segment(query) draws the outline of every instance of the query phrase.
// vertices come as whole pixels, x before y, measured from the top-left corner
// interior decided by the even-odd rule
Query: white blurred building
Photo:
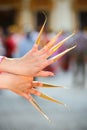
[[[40,26],[44,20],[44,18],[41,13],[43,10],[46,14],[48,19],[47,22],[47,27],[51,30],[57,32],[60,30],[71,31],[72,31],[79,28],[85,28],[87,25],[87,0],[0,0],[0,25],[4,27],[5,28],[10,25],[16,25],[20,26],[20,28],[26,31],[30,31],[34,30]]]

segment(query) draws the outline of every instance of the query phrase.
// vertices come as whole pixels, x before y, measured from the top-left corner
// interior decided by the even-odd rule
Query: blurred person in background
[[[4,36],[2,27],[0,27],[0,55],[5,55],[5,49],[3,43]]]
[[[86,65],[85,67],[86,63],[87,51],[87,32],[84,30],[79,31],[76,35],[75,40],[75,41],[77,44],[77,49],[76,47],[74,55],[75,59],[75,64],[74,68],[75,66],[73,73],[74,71],[74,75],[73,78],[74,76],[74,81],[73,82],[79,85],[85,86],[85,82],[86,70]]]
[[[21,57],[29,51],[31,50],[35,42],[34,41],[30,32],[26,32],[23,37],[22,36],[19,42],[17,47],[18,51],[16,55],[16,57]]]
[[[10,27],[10,29],[12,33],[12,39],[15,45],[15,49],[12,54],[12,57],[15,57],[13,58],[17,57],[17,53],[19,52],[18,47],[21,40],[22,38],[23,40],[24,34],[24,33],[21,28],[20,26],[14,25]]]
[[[3,55],[4,56],[6,52],[5,53],[5,49],[3,43],[4,36],[2,27],[0,27],[0,56]],[[0,91],[0,95],[2,92],[3,91]]]
[[[6,49],[5,56],[11,58],[13,57],[13,52],[15,51],[16,47],[15,41],[14,41],[12,37],[13,35],[12,29],[11,31],[9,27],[8,26],[7,33],[5,35],[4,39],[4,43],[3,43],[4,45],[5,51]]]

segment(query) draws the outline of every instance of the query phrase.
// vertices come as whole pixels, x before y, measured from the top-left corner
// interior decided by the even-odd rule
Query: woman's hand
[[[47,58],[49,57],[50,53],[50,52],[47,47],[42,48],[44,49],[38,50],[38,46],[36,45],[35,44],[31,51],[26,54],[21,58],[20,58],[17,60],[15,60],[15,66],[14,64],[15,68],[14,67],[15,72],[14,73],[25,75],[32,76],[37,76],[38,72],[40,75],[38,76],[42,76],[41,75],[43,76],[42,71],[44,68],[53,63],[53,60],[48,60]],[[46,74],[49,76],[49,75],[53,75],[53,73],[51,72],[47,73],[49,72],[44,72]],[[42,72],[40,72],[41,70]]]
[[[9,73],[2,72],[0,75],[0,89],[6,89],[11,91],[17,94],[18,95],[19,95],[27,99],[27,100],[31,100],[32,99],[31,94],[35,95],[40,96],[41,93],[37,90],[35,89],[38,87],[43,87],[43,83],[42,83],[38,81],[33,81],[33,77],[26,76],[22,76]]]
[[[0,89],[6,89],[11,91],[17,94],[26,98],[27,97],[28,99],[29,95],[30,94],[34,94],[38,96],[39,94],[40,93],[36,91],[31,88],[35,88],[39,86],[41,87],[42,85],[43,84],[37,81],[33,81],[33,77],[24,76],[16,75],[8,73],[3,72],[3,73],[0,74]]]
[[[38,50],[38,46],[35,44],[31,51],[30,51],[22,57],[20,58],[4,58],[0,65],[0,70],[3,72],[7,72],[17,74],[31,76],[38,76],[36,75],[43,76],[53,76],[53,73],[51,72],[44,72],[42,70],[49,65],[53,63],[53,60],[47,59],[49,56],[51,52],[50,51],[47,46],[40,50]],[[42,72],[40,72],[41,70]]]

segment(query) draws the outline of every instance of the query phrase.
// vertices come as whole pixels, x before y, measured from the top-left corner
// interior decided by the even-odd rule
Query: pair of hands
[[[28,97],[30,93],[33,94],[37,94],[35,95],[39,96],[39,92],[38,92],[33,88],[41,86],[39,87],[43,86],[41,85],[43,84],[37,81],[33,81],[33,77],[25,76],[18,75],[4,72],[3,71],[0,75],[0,79],[2,82],[2,84],[0,84],[4,87],[1,89],[5,89],[10,90],[17,94],[26,98],[28,98]]]
[[[16,58],[12,59],[7,58],[8,61],[5,61],[5,59],[3,59],[3,62],[7,62],[9,66],[7,67],[7,71],[2,73],[1,74],[2,79],[4,79],[4,83],[3,88],[8,89],[28,99],[31,98],[30,94],[34,94],[38,96],[40,94],[37,90],[33,89],[37,87],[42,87],[43,85],[42,83],[37,81],[33,81],[33,77],[42,76],[53,76],[55,75],[51,72],[47,71],[43,71],[44,68],[49,65],[53,63],[53,60],[47,58],[51,55],[52,51],[51,52],[48,46],[46,46],[40,50],[38,50],[38,45],[35,44],[31,51],[30,51],[22,57],[20,58],[14,59]]]
[[[50,59],[48,59],[58,48],[64,44],[64,42],[72,36],[73,36],[73,34],[63,40],[56,45],[54,45],[58,37],[61,33],[60,34],[55,36],[45,47],[40,50],[38,50],[38,46],[39,45],[35,44],[31,51],[24,55],[23,57],[15,59],[4,58],[0,65],[0,69],[3,73],[0,74],[0,81],[2,81],[3,85],[2,83],[3,88],[8,89],[12,91],[21,96],[22,96],[32,103],[41,113],[42,114],[49,120],[47,116],[44,113],[30,94],[33,94],[41,97],[46,99],[66,106],[66,104],[63,104],[63,103],[48,96],[42,93],[35,89],[37,87],[43,87],[44,85],[43,83],[37,81],[33,81],[33,77],[42,76],[54,76],[53,72],[43,71],[43,69],[51,64],[60,58],[68,52],[76,47],[77,46],[70,47],[72,48],[67,49],[61,53]],[[45,86],[52,87],[52,85],[46,84],[45,83]],[[4,83],[3,81],[4,79]],[[38,40],[39,42],[39,39]]]
[[[59,47],[63,45],[66,40],[73,36],[73,34],[69,36],[57,44],[55,46],[54,44],[56,41],[58,37],[61,33],[60,33],[56,35],[46,46],[39,50],[37,44],[35,44],[31,50],[32,51],[30,51],[22,57],[20,58],[15,58],[11,59],[7,58],[4,58],[0,65],[0,69],[2,72],[6,72],[2,75],[8,75],[9,79],[8,77],[9,85],[7,81],[8,90],[9,89],[13,91],[22,96],[25,95],[29,95],[34,88],[38,86],[43,86],[40,82],[36,82],[38,83],[38,85],[36,84],[35,83],[33,87],[34,80],[33,82],[33,77],[42,76],[53,76],[55,75],[51,72],[45,71],[42,70],[46,67],[54,62],[60,58],[68,52],[76,47],[77,46],[70,47],[72,48],[67,49],[63,52],[50,59],[49,58]],[[33,91],[35,95],[35,92],[36,92],[36,95],[38,92],[36,91]],[[20,86],[21,81],[22,83]],[[15,83],[18,82],[18,84]],[[12,81],[12,85],[11,83]],[[21,86],[23,87],[20,87]]]

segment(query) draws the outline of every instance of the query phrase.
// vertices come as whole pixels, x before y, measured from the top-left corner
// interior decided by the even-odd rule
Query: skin
[[[35,44],[31,51],[30,51],[22,57],[20,58],[7,58],[5,57],[0,64],[0,71],[3,72],[7,72],[15,74],[30,76],[34,77],[37,76],[52,76],[55,75],[51,72],[42,71],[45,67],[53,63],[53,60],[52,59],[48,59],[49,55],[51,55],[52,52],[51,52],[47,46],[40,50],[38,50],[38,46]]]
[[[6,73],[4,72],[0,74],[0,89],[6,89],[11,91],[17,94],[26,98],[29,98],[30,97],[29,94],[34,94],[38,96],[41,94],[37,91],[32,88],[36,88],[38,86],[39,87],[40,86],[41,88],[42,85],[43,84],[37,81],[33,81],[33,77],[26,76],[22,76],[9,73]]]
[[[50,55],[51,56],[58,48],[58,47],[62,45],[61,41],[57,46],[52,47],[56,37],[50,43],[41,49],[39,51],[38,46],[36,43],[34,46],[31,50],[22,57],[20,58],[3,58],[3,59],[0,64],[0,72],[1,70],[0,77],[0,89],[7,89],[19,95],[24,97],[25,98],[29,101],[30,101],[32,105],[34,105],[35,108],[44,115],[47,120],[48,118],[44,113],[40,107],[38,105],[31,95],[32,94],[36,95],[37,96],[41,97],[45,99],[50,100],[59,104],[64,104],[42,93],[35,89],[38,85],[38,87],[44,86],[44,83],[41,83],[37,81],[33,81],[33,77],[42,76],[53,76],[55,75],[51,72],[43,71],[43,69],[51,64],[57,60],[67,52],[72,49],[69,49],[57,56],[50,59],[48,59]]]
[[[4,57],[1,63],[0,64],[0,72],[1,70],[0,79],[0,89],[7,89],[12,91],[19,95],[20,95],[28,99],[32,98],[31,97],[30,94],[40,95],[40,93],[34,89],[35,87],[39,86],[41,87],[42,85],[43,84],[37,81],[33,81],[33,77],[40,76],[54,76],[54,74],[52,72],[44,71],[43,70],[45,67],[53,63],[53,60],[49,60],[47,59],[52,52],[51,53],[49,49],[46,45],[43,49],[39,50],[38,49],[38,45],[35,44],[33,48],[27,53],[22,57],[20,58],[10,58]]]

